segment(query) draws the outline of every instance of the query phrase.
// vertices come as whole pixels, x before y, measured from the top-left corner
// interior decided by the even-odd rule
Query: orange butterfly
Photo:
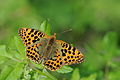
[[[56,34],[52,35],[53,36],[48,36],[48,35],[38,30],[33,29],[29,28],[20,28],[19,30],[19,34],[21,37],[23,41],[25,46],[26,46],[26,49],[27,57],[31,60],[39,64],[42,61],[45,67],[50,70],[53,71],[54,71],[60,68],[64,65],[69,65],[83,62],[84,57],[82,53],[77,49],[74,47],[73,47],[67,43],[61,40],[56,40]]]

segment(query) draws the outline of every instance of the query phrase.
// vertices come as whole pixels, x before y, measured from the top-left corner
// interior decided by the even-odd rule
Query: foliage
[[[73,0],[75,1],[69,0],[59,0],[61,1],[55,0],[19,0],[21,1],[13,0],[1,0],[0,7],[0,62],[0,80],[119,80],[120,71],[120,33],[119,35],[120,29],[119,30],[120,22],[119,24],[120,17],[120,1],[118,0]],[[43,65],[41,64],[36,64],[30,61],[26,58],[25,48],[17,32],[19,27],[20,29],[21,27],[25,27],[37,29],[41,30],[50,35],[54,34],[52,33],[57,33],[57,39],[60,39],[74,45],[78,47],[84,55],[85,57],[85,61],[81,64],[77,64],[69,66],[65,66],[58,70],[54,72],[45,69]],[[66,31],[70,29],[73,31],[69,32]]]
[[[38,78],[38,80],[42,77],[49,80],[49,79],[52,80],[50,79],[58,80],[50,74],[49,73],[47,70],[43,69],[43,67],[40,67],[43,65],[33,63],[28,61],[26,58],[25,53],[25,48],[18,37],[19,36],[13,36],[11,40],[9,40],[7,46],[8,44],[7,48],[6,45],[1,45],[0,50],[1,51],[2,51],[0,56],[3,57],[5,57],[5,59],[9,58],[8,65],[6,65],[5,64],[7,63],[6,62],[3,58],[3,61],[1,57],[2,64],[0,65],[4,65],[6,67],[2,69],[0,79],[1,80],[8,79],[6,80],[13,79],[11,80],[22,79],[24,80],[29,79],[33,79],[37,80]],[[41,25],[40,27],[36,27],[38,30],[38,28],[46,33],[51,34],[49,33],[50,31],[50,25],[46,22],[48,21],[44,21]],[[72,71],[72,68],[65,66],[56,72],[61,73],[68,73]],[[6,70],[8,71],[6,74]],[[29,70],[26,71],[26,69],[27,69]],[[10,61],[11,59],[12,63]],[[15,63],[14,65],[12,64]],[[11,43],[12,42],[14,43]],[[27,75],[26,73],[27,72]],[[34,76],[35,75],[37,76]]]

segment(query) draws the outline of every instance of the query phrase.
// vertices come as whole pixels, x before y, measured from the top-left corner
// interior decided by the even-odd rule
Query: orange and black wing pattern
[[[55,35],[51,36],[49,36],[42,32],[41,31],[29,28],[20,28],[19,30],[19,34],[23,41],[25,46],[26,46],[26,53],[28,54],[26,54],[28,58],[36,63],[40,63],[41,61],[42,60],[45,67],[50,70],[53,71],[54,71],[60,68],[64,65],[69,65],[83,62],[84,57],[82,53],[77,49],[69,44],[61,40],[56,40],[56,36]],[[53,43],[51,45],[47,44],[49,43]]]
[[[41,48],[45,46],[46,45],[42,45],[45,43],[45,39],[49,38],[49,36],[42,32],[41,31],[29,28],[20,28],[18,32],[20,37],[22,38],[23,42],[26,47],[26,53],[28,54],[26,54],[29,59],[37,63],[40,63],[40,60],[42,56],[40,55],[43,54],[39,52],[43,52],[39,50],[42,50],[38,48],[42,47]]]
[[[56,46],[55,50],[56,48],[56,52],[54,53],[56,53],[54,57],[49,59],[44,62],[45,67],[50,70],[54,71],[60,68],[64,65],[68,65],[75,64],[83,62],[83,58],[84,60],[83,55],[78,49],[77,49],[74,47],[73,47],[67,43],[63,41],[59,40],[56,40],[55,48]]]
[[[41,31],[29,28],[20,28],[18,31],[19,35],[22,39],[24,43],[25,46],[28,46],[40,41],[42,38],[49,38],[49,36],[42,32]]]
[[[65,65],[69,65],[83,62],[84,57],[82,53],[80,52],[82,51],[80,51],[76,48],[61,40],[57,40],[56,43],[57,41],[59,53],[60,51],[61,53],[62,60]],[[59,48],[59,46],[60,46],[60,47]]]

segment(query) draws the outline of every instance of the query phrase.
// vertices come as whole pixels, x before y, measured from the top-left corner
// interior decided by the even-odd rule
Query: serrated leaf
[[[21,46],[21,45],[18,45],[20,43],[16,42],[17,40],[14,38],[14,36],[13,36],[8,40],[8,43],[6,47],[6,50],[8,54],[7,55],[11,56],[13,59],[22,59],[22,57],[21,57],[20,52],[17,50],[16,43],[18,46]],[[18,44],[17,43],[18,43]]]
[[[80,78],[79,69],[77,68],[76,67],[74,71],[73,71],[71,80],[80,80]]]
[[[12,55],[6,52],[6,46],[4,45],[0,45],[0,65],[2,69],[4,65],[5,66],[6,64],[6,67],[9,63],[9,65],[12,64],[17,63],[15,62],[19,60],[16,60],[16,59],[12,57]]]
[[[6,66],[8,66],[8,65],[12,67],[13,66],[18,62],[12,59],[14,58],[9,58],[4,56],[0,56],[0,69],[2,69]]]
[[[14,53],[14,54],[12,53],[12,54],[9,53],[8,52],[6,52],[6,46],[5,45],[0,45],[0,56],[5,57],[5,58],[8,58],[14,61],[20,61],[19,60],[15,58],[15,56],[16,54]],[[17,52],[13,50],[12,52]],[[13,55],[12,55],[13,54]]]
[[[14,42],[16,46],[16,48],[18,51],[19,55],[23,56],[23,57],[27,56],[25,54],[25,48],[22,42],[23,41],[19,41],[22,39],[17,38],[19,37],[14,36]]]
[[[6,80],[6,79],[10,73],[13,69],[13,68],[9,66],[5,66],[2,70],[0,76],[0,80]]]
[[[48,73],[46,69],[43,69],[43,73],[45,73],[49,79],[50,80],[58,80],[56,78],[49,73]]]
[[[6,80],[15,80],[19,79],[23,71],[24,64],[23,63],[19,63],[17,64],[16,64],[14,68],[8,76],[7,76]]]
[[[30,64],[31,68],[41,75],[42,77],[49,78],[51,80],[56,80],[56,78],[47,72],[46,69],[42,69],[42,70],[38,68],[32,64]]]
[[[34,66],[39,68],[40,69],[44,69],[44,68],[43,64],[37,64],[32,61],[31,62]]]
[[[44,80],[44,78],[47,78],[37,73],[35,73],[33,77],[35,80],[41,80],[39,79]]]
[[[6,52],[6,46],[4,45],[0,45],[0,56],[1,56],[12,59],[12,56]]]
[[[56,71],[59,73],[68,73],[72,71],[74,69],[68,66],[64,66]]]
[[[3,56],[0,56],[0,65],[4,63],[7,62],[5,61],[9,59]],[[0,67],[1,67],[2,66],[0,66]]]

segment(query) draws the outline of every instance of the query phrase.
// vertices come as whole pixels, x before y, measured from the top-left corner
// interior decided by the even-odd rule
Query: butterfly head
[[[53,44],[55,42],[56,38],[56,33],[53,33],[55,34],[51,36],[49,42],[49,44]]]
[[[56,40],[56,33],[55,33],[51,36],[51,40],[52,39]]]
[[[56,33],[55,34],[54,32],[53,37],[56,38]]]

